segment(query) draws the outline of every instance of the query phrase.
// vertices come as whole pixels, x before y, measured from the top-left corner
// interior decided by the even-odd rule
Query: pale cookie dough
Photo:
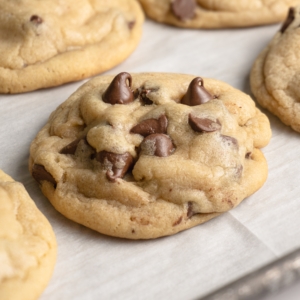
[[[172,234],[204,222],[234,207],[262,186],[267,176],[267,164],[260,148],[266,146],[272,135],[267,117],[258,110],[249,96],[219,81],[187,75],[151,73],[135,74],[121,73],[115,77],[107,76],[94,78],[80,88],[65,102],[52,113],[48,122],[32,143],[30,151],[30,170],[33,176],[40,184],[42,190],[57,210],[70,219],[105,234],[133,239],[149,239]]]
[[[256,60],[251,71],[250,81],[252,91],[259,103],[281,119],[282,122],[290,126],[296,131],[300,132],[300,92],[299,88],[300,72],[300,56],[299,52],[300,42],[300,6],[290,9],[286,22],[282,26],[280,30],[275,36],[269,44],[262,52]]]
[[[180,27],[191,28],[218,28],[241,27],[260,25],[279,22],[284,20],[286,10],[291,6],[300,4],[300,0],[139,0],[148,16],[153,19],[159,22],[166,23]]]
[[[141,7],[136,0],[45,0],[24,0],[12,1],[0,0],[0,93],[17,93],[55,86],[68,82],[79,80],[105,71],[119,64],[131,54],[136,47],[141,36],[144,17]]]
[[[29,196],[24,187],[21,183],[16,182],[9,176],[0,170],[0,300],[30,300],[37,299],[46,286],[52,274],[56,259],[56,240],[50,224],[37,208],[33,201]]]

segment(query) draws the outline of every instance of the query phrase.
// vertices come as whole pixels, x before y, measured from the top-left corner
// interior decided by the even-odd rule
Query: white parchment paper
[[[17,180],[22,182],[37,205],[50,221],[56,234],[58,245],[58,259],[53,276],[40,300],[62,299],[196,299],[278,258],[300,246],[300,135],[281,123],[277,118],[268,113],[273,131],[271,143],[263,150],[269,165],[269,177],[264,186],[256,193],[244,201],[235,209],[209,222],[173,236],[147,241],[131,241],[105,236],[70,221],[54,210],[52,206],[39,190],[38,185],[31,177],[28,170],[28,159],[30,142],[45,123],[50,113],[84,82],[78,82],[54,88],[16,95],[0,95],[0,168]],[[190,30],[171,27],[146,21],[141,42],[135,52],[122,64],[106,73],[116,74],[122,71],[132,72],[168,72],[185,73],[222,80],[245,92],[250,93],[249,74],[253,61],[270,40],[278,29],[279,25],[239,29],[213,30]]]

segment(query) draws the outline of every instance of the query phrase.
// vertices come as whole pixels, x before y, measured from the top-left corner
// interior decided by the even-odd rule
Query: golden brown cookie
[[[52,274],[56,259],[56,240],[50,224],[38,209],[30,197],[21,183],[16,182],[9,176],[0,170],[0,300],[30,300],[37,299],[46,286]]]
[[[250,79],[252,91],[259,103],[281,119],[282,122],[290,126],[296,131],[300,132],[300,93],[299,89],[300,67],[300,61],[298,51],[300,44],[300,6],[289,9],[288,18],[269,44],[258,57],[255,62],[252,69]]]
[[[71,0],[30,0],[8,1],[0,0],[0,93],[18,93],[60,85],[67,82],[79,80],[105,71],[120,63],[131,54],[138,44],[142,31],[143,13],[139,4],[136,0],[79,0],[75,2]]]
[[[105,234],[133,239],[147,239],[172,234],[204,222],[234,207],[262,186],[267,176],[267,164],[260,149],[270,141],[271,133],[268,118],[258,110],[250,97],[222,82],[212,79],[203,79],[192,75],[148,73],[136,74],[121,73],[115,77],[105,76],[94,78],[80,88],[65,102],[52,113],[47,124],[38,134],[31,146],[29,164],[32,175],[40,184],[42,190],[57,210],[72,220]]]
[[[283,20],[285,16],[285,11],[291,6],[300,4],[300,0],[281,0],[277,1],[267,0],[249,0],[245,1],[229,0],[139,0],[148,16],[156,21],[173,25],[180,27],[191,28],[220,28],[253,26],[279,22]]]

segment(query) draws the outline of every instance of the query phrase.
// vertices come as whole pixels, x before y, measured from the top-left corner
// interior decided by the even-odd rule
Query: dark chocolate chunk
[[[78,145],[81,140],[85,140],[86,142],[86,137],[84,136],[85,137],[81,137],[75,140],[61,149],[60,153],[63,154],[70,154],[74,155],[76,151]]]
[[[228,145],[229,146],[233,146],[238,149],[239,147],[238,140],[233,137],[224,135],[221,135],[221,137],[224,143]]]
[[[32,175],[35,180],[39,183],[41,183],[41,181],[47,181],[51,183],[56,187],[57,184],[55,180],[51,174],[47,171],[43,165],[35,164],[34,164],[32,168]]]
[[[125,72],[122,72],[116,76],[110,84],[109,86],[102,96],[103,101],[107,103],[109,103],[113,105],[118,104],[127,104],[133,101],[134,97],[133,93],[131,89],[132,82],[132,78],[130,74]]]
[[[182,21],[186,20],[191,19],[194,17],[196,8],[196,1],[194,0],[173,0],[171,4],[171,9],[173,13],[178,19]]]
[[[148,119],[141,122],[135,126],[129,131],[132,133],[136,133],[141,135],[145,137],[151,134],[158,133],[166,133],[168,123],[168,119],[165,115],[161,115],[158,119],[153,119],[155,118]]]
[[[37,15],[32,15],[30,19],[30,23],[31,22],[37,25],[42,23],[43,21],[43,19]]]
[[[280,30],[281,33],[284,33],[285,31],[294,20],[295,18],[295,9],[293,7],[289,8],[289,9],[287,17]]]
[[[197,212],[194,212],[193,209],[193,203],[194,202],[190,201],[186,204],[188,205],[187,210],[187,217],[190,218],[197,214]]]
[[[196,117],[191,114],[189,114],[189,124],[194,131],[201,132],[213,132],[221,129],[221,125],[218,119],[215,121],[213,121],[207,118],[202,118]]]
[[[112,166],[111,170],[108,170],[106,174],[107,178],[111,181],[115,181],[118,178],[123,178],[130,167],[133,163],[133,158],[130,153],[127,152],[122,154],[118,154],[110,152],[104,150],[100,152],[95,155],[96,158],[99,162],[104,163],[107,161],[112,164]]]
[[[203,80],[201,77],[195,77],[191,82],[186,93],[182,99],[181,98],[181,103],[186,105],[193,106],[203,104],[214,98],[204,87]]]
[[[151,134],[144,139],[140,146],[140,153],[148,155],[152,155],[160,157],[165,157],[169,156],[174,152],[175,148],[170,137],[168,135],[162,134]]]

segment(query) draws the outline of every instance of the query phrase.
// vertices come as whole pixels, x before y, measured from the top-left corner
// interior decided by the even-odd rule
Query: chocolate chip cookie
[[[56,258],[56,240],[50,224],[37,208],[21,183],[16,182],[9,176],[0,170],[0,299],[15,300],[30,300],[37,299],[47,285],[53,270]]]
[[[212,28],[243,27],[274,23],[284,20],[286,10],[291,6],[300,4],[300,0],[283,0],[279,1],[261,0],[235,1],[237,0],[149,0],[139,0],[148,16],[153,19],[159,22],[166,23],[180,27],[193,28]]]
[[[34,178],[38,181],[43,192],[57,210],[70,219],[107,235],[135,239],[146,239],[170,235],[204,222],[234,207],[262,186],[267,176],[267,164],[260,148],[266,146],[270,139],[271,133],[268,118],[258,110],[249,96],[219,81],[190,75],[150,73],[135,74],[131,75],[125,72],[114,77],[106,76],[94,78],[80,88],[51,114],[49,121],[33,141],[30,150],[30,170]]]
[[[252,69],[250,79],[252,91],[259,103],[281,119],[282,122],[291,127],[296,131],[300,132],[300,94],[299,89],[300,67],[300,61],[298,57],[298,46],[300,46],[300,6],[290,9],[286,20],[279,31],[258,57],[255,62]]]
[[[67,82],[79,80],[105,71],[120,63],[131,54],[138,44],[141,35],[144,16],[139,3],[135,0],[79,0],[75,2],[71,0],[46,0],[42,1],[34,0],[6,1],[0,0],[0,93],[18,93],[60,85]]]

